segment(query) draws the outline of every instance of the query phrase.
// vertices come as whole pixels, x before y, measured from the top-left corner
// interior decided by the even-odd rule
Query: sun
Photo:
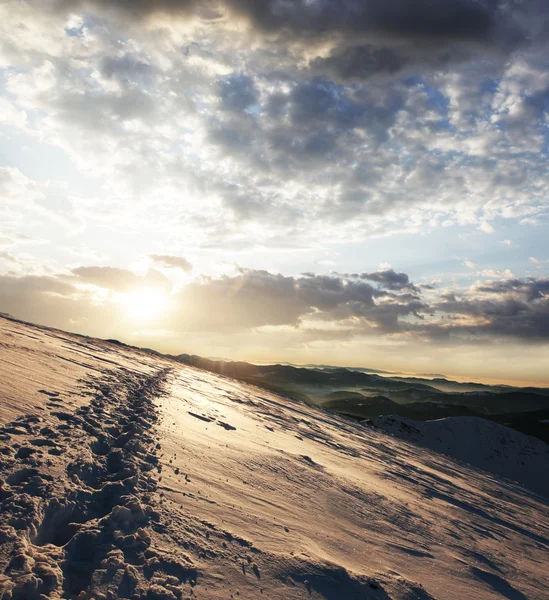
[[[167,296],[163,293],[154,289],[145,288],[133,291],[124,295],[121,302],[128,317],[133,320],[151,320],[157,318],[166,310],[168,302]]]

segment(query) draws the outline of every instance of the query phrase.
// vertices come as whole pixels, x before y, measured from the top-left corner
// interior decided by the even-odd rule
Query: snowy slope
[[[382,416],[371,419],[372,425],[398,438],[441,453],[489,472],[516,482],[549,498],[549,445],[538,439],[479,417],[451,417],[432,421],[420,422],[397,416]]]
[[[126,347],[0,318],[0,599],[27,600],[53,598],[161,600],[192,599],[426,600],[505,599],[548,600],[549,514],[547,501],[509,482],[375,430],[257,388]]]

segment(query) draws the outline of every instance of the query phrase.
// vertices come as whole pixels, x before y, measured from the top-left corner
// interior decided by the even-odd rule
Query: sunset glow
[[[123,297],[121,301],[129,320],[141,321],[144,320],[151,320],[162,315],[166,308],[168,303],[166,295],[151,289],[142,289],[131,292]]]
[[[549,252],[547,242],[549,215],[549,65],[546,30],[549,12],[538,2],[452,0],[448,1],[248,2],[224,0],[215,4],[169,0],[138,2],[5,0],[0,9],[0,310],[21,318],[88,334],[120,339],[171,353],[186,352],[253,361],[347,364],[409,372],[443,372],[453,376],[549,384]],[[162,328],[163,336],[143,339],[139,323]]]

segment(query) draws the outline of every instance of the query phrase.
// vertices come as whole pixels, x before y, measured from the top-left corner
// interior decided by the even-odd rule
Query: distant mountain
[[[440,378],[431,380],[415,377],[383,377],[377,374],[338,367],[317,366],[313,368],[298,367],[287,364],[259,365],[244,362],[207,359],[196,355],[182,354],[172,358],[189,365],[227,376],[306,403],[318,405],[327,410],[359,419],[365,419],[381,415],[395,415],[420,421],[428,421],[449,417],[481,416],[499,423],[504,423],[522,432],[538,436],[542,440],[549,438],[546,425],[527,414],[539,411],[549,411],[549,390],[542,388],[513,388],[509,386],[490,386],[482,384],[455,382]],[[498,418],[508,414],[508,419]]]
[[[519,483],[523,486],[536,492],[549,496],[549,480],[547,473],[549,462],[549,445],[537,439],[496,423],[477,417],[456,417],[427,422],[419,422],[396,416],[382,416],[371,419],[368,424],[395,437],[422,447],[430,449],[494,474]]]
[[[342,396],[322,402],[321,406],[325,409],[359,419],[364,419],[381,415],[397,415],[421,421],[427,421],[452,416],[479,416],[476,412],[465,406],[455,406],[426,402],[421,402],[406,404],[400,404],[382,396],[363,397],[359,398],[354,395],[346,397],[344,391],[328,395]]]
[[[473,382],[457,382],[441,377],[428,378],[418,377],[405,377],[393,376],[392,379],[409,383],[413,385],[420,384],[426,384],[439,390],[445,392],[491,391],[502,391],[509,388],[509,386],[494,386]]]
[[[527,435],[536,437],[549,444],[549,408],[540,410],[517,413],[509,413],[488,417],[493,421],[517,430]]]
[[[311,364],[307,364],[303,365],[291,365],[296,367],[329,370],[345,369],[350,371],[354,371],[373,374],[380,374],[393,375],[396,373],[389,371],[371,368],[361,367],[342,367],[320,364],[321,365]],[[283,363],[286,364],[292,364],[290,363]]]
[[[357,401],[363,401],[366,399],[372,399],[372,396],[367,396],[361,393],[347,390],[344,390],[327,393],[323,398],[323,402],[324,406],[327,402],[339,400],[350,401],[356,400]]]
[[[470,408],[480,415],[487,416],[507,413],[533,411],[549,408],[549,397],[544,394],[529,392],[525,392],[519,389],[515,391],[493,392],[472,392],[444,394],[440,393],[433,396],[424,396],[423,402],[433,402],[456,406],[464,406]]]
[[[402,407],[396,403],[387,398],[382,396],[366,397],[363,396],[361,400],[355,397],[345,398],[338,398],[326,401],[321,404],[324,409],[358,418],[365,418],[373,416],[389,414],[397,414]]]
[[[372,391],[389,389],[402,390],[410,388],[409,384],[374,374],[370,374],[343,368],[338,368],[326,370],[297,367],[279,364],[271,365],[255,365],[244,362],[215,361],[194,355],[182,354],[173,358],[187,364],[239,379],[246,378],[258,379],[256,385],[260,385],[264,381],[269,381],[275,385],[294,386],[303,386],[302,393],[324,394],[331,390],[339,390],[348,388],[365,389]],[[415,387],[426,392],[436,393],[437,389],[427,385],[419,384]]]

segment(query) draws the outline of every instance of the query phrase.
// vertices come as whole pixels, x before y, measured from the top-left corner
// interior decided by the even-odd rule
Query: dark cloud
[[[400,72],[411,63],[411,57],[392,48],[367,44],[367,45],[348,47],[338,47],[327,57],[313,59],[311,66],[313,71],[325,74],[335,81],[365,80],[380,74],[396,74]]]
[[[449,324],[439,328],[428,326],[424,329],[437,337],[442,331],[449,335],[471,335],[491,338],[514,337],[531,341],[549,342],[549,279],[532,277],[524,279],[511,279],[492,282],[479,286],[475,286],[465,294],[447,293],[442,301],[433,305],[432,309],[446,314],[449,320]],[[462,316],[473,318],[471,323],[463,323]]]
[[[518,296],[526,302],[531,302],[545,298],[549,296],[549,279],[529,277],[524,279],[510,279],[487,283],[476,287],[477,291],[485,293],[508,296]]]
[[[242,74],[236,74],[219,81],[219,88],[220,96],[223,108],[229,111],[240,112],[245,110],[258,102],[259,95],[252,78]]]
[[[435,46],[431,43],[417,44],[398,44],[390,47],[385,41],[380,44],[373,43],[354,45],[346,45],[342,44],[335,47],[328,56],[315,58],[310,65],[312,72],[328,77],[333,81],[345,83],[365,81],[378,76],[414,74],[414,69],[420,67],[424,71],[445,69],[460,62],[472,59],[474,55],[474,49],[463,46]]]
[[[193,268],[192,264],[186,259],[182,257],[169,255],[160,255],[154,254],[150,256],[153,261],[163,266],[177,268],[181,269],[187,273],[191,272]]]
[[[359,278],[366,280],[373,281],[379,284],[380,286],[390,290],[417,289],[411,283],[407,274],[402,272],[397,274],[392,268],[370,273],[361,273]]]
[[[364,115],[366,109],[363,105],[353,102],[340,86],[335,86],[331,82],[320,79],[311,80],[294,86],[288,97],[288,115],[293,123],[300,126],[307,125],[320,119],[325,125],[334,125],[347,128],[355,127]]]
[[[129,17],[138,20],[157,14],[166,14],[173,18],[200,19],[223,26],[228,21],[243,20],[249,24],[253,32],[268,34],[268,39],[278,38],[279,43],[286,44],[289,40],[312,44],[320,40],[334,40],[338,47],[325,66],[356,78],[360,72],[365,78],[379,71],[396,72],[408,61],[405,52],[395,53],[383,46],[406,43],[411,47],[418,42],[429,47],[422,56],[434,55],[460,44],[491,47],[506,49],[532,37],[536,25],[533,18],[545,8],[540,2],[522,2],[515,0],[375,0],[247,0],[57,0],[56,6],[75,11],[75,4],[95,12],[123,13],[125,20]]]
[[[431,37],[439,39],[485,39],[496,26],[499,19],[499,11],[505,2],[498,0],[486,0],[479,2],[472,0],[449,0],[442,2],[430,0],[318,0],[311,2],[304,0],[265,0],[261,2],[254,0],[228,0],[207,2],[195,0],[81,0],[79,4],[87,6],[122,10],[134,17],[141,18],[154,13],[167,13],[172,15],[212,17],[229,16],[246,18],[256,28],[269,32],[290,31],[300,35],[320,35],[336,33],[373,33],[398,36],[421,37]],[[64,7],[70,5],[66,0],[57,3]]]
[[[366,98],[355,99],[350,91],[321,78],[287,84],[287,92],[264,93],[257,119],[246,113],[233,114],[224,120],[214,119],[209,127],[209,138],[218,148],[220,155],[232,160],[239,159],[239,185],[225,190],[234,198],[237,186],[242,197],[245,171],[242,167],[247,166],[254,181],[253,202],[260,200],[257,196],[257,172],[270,179],[276,171],[278,180],[301,179],[304,172],[316,170],[329,162],[331,171],[342,169],[341,178],[353,170],[341,168],[348,162],[356,162],[356,146],[365,142],[357,131],[369,128],[372,136],[379,135],[380,140],[386,136],[387,129],[394,121],[395,113],[398,109],[394,101],[384,103],[384,99],[379,99],[379,105],[384,104],[383,108],[371,105]],[[319,182],[324,175],[316,172],[314,181]]]
[[[313,308],[322,311],[331,311],[346,304],[353,313],[356,309],[361,312],[374,306],[374,298],[384,295],[369,285],[361,282],[354,282],[334,276],[327,276],[317,275],[313,277],[299,278],[296,283],[298,287],[299,293],[306,303]]]
[[[309,309],[297,293],[295,280],[290,277],[271,274],[265,271],[244,271],[234,277],[224,276],[220,278],[204,278],[188,283],[174,299],[174,304],[179,308],[172,318],[176,327],[198,331],[220,331],[243,330],[264,326],[297,325],[301,316],[307,313]]]
[[[426,68],[443,68],[447,65],[470,57],[472,52],[507,54],[521,44],[532,43],[533,39],[543,39],[545,28],[539,26],[546,7],[539,1],[498,0],[262,0],[53,0],[54,6],[74,13],[79,7],[102,17],[120,15],[123,22],[139,22],[155,15],[168,15],[170,19],[200,21],[233,31],[236,23],[241,36],[249,34],[255,43],[262,36],[266,45],[284,52],[292,45],[295,53],[295,43],[310,50],[305,53],[313,71],[339,81],[366,80],[375,75],[394,75],[413,65],[421,65]],[[242,102],[253,102],[253,97],[237,93],[228,102],[228,106],[242,106]],[[314,57],[315,49],[325,41],[333,46],[328,56]],[[240,26],[243,21],[250,27],[248,32]]]

